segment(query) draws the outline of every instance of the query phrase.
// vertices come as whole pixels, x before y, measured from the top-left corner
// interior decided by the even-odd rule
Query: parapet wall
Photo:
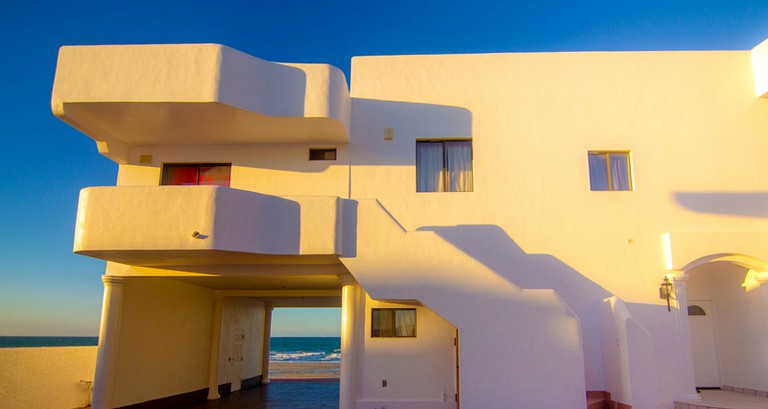
[[[86,402],[87,385],[80,380],[90,381],[94,379],[97,351],[97,346],[85,347],[6,348],[0,348],[0,360],[2,367],[0,374],[0,400],[2,407],[17,408],[57,409],[85,407]]]

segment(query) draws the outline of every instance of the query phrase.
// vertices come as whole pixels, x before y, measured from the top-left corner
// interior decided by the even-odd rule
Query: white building
[[[270,63],[219,45],[75,46],[60,50],[52,100],[53,113],[97,142],[98,151],[119,164],[117,186],[85,188],[80,195],[74,252],[108,261],[93,405],[99,408],[203,399],[266,380],[271,308],[286,306],[342,306],[341,408],[586,408],[586,391],[609,391],[614,401],[636,408],[672,408],[676,399],[696,399],[696,387],[732,386],[764,394],[768,389],[768,174],[762,165],[768,155],[768,83],[768,41],[749,51],[550,53],[362,57],[352,59],[351,92],[341,71],[328,65]],[[666,277],[672,285],[670,304],[658,294]]]

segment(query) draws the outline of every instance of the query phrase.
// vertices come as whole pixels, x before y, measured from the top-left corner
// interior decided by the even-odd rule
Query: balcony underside
[[[344,126],[341,122],[330,118],[278,117],[264,115],[216,102],[199,103],[185,102],[79,102],[61,104],[61,119],[83,132],[96,141],[101,153],[118,162],[127,162],[130,147],[141,146],[214,145],[241,144],[289,144],[293,143],[340,144],[350,143]]]
[[[258,299],[274,307],[341,307],[341,284],[337,275],[272,275],[263,277],[235,277],[231,276],[209,277],[175,277],[174,280],[212,289],[229,297],[234,297]]]
[[[349,275],[348,271],[343,269],[338,272],[329,271],[321,266],[305,267],[297,269],[291,268],[287,271],[267,271],[237,275],[222,274],[196,275],[186,272],[179,274],[162,269],[140,268],[109,264],[114,271],[109,274],[140,280],[151,280],[155,279],[172,280],[210,289],[223,297],[257,299],[275,307],[340,307],[342,286],[340,276]]]
[[[293,266],[310,265],[340,265],[339,257],[332,255],[271,255],[219,250],[170,250],[154,249],[152,250],[92,250],[74,251],[78,254],[100,259],[134,266],[145,267],[188,269],[194,270],[204,266],[250,266],[254,265],[269,266],[280,266],[289,265]]]

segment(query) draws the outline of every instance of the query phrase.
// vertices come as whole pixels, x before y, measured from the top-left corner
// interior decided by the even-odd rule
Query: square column
[[[270,349],[271,329],[271,320],[274,307],[269,306],[265,306],[264,326],[263,337],[262,364],[262,384],[266,384],[270,383],[269,372],[270,363],[269,360]]]
[[[218,376],[219,358],[221,331],[222,312],[223,296],[216,294],[214,298],[213,323],[212,321],[210,351],[209,374],[208,400],[215,400],[220,398],[218,391]]]

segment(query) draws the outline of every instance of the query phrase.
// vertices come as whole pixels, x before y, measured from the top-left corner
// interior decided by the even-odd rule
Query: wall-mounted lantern
[[[661,299],[665,299],[667,303],[668,311],[671,311],[670,303],[670,299],[674,297],[673,294],[673,283],[669,279],[669,278],[665,276],[659,288],[659,296]]]

